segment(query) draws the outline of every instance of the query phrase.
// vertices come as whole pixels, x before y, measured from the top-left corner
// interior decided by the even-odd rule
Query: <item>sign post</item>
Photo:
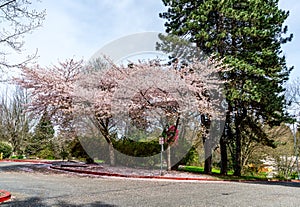
[[[160,175],[164,174],[162,173],[163,163],[163,157],[164,145],[163,147],[164,143],[164,137],[159,137],[159,143],[161,146],[161,162]]]

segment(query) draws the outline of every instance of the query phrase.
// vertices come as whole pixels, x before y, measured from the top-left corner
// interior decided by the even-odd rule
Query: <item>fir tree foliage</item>
[[[167,33],[185,38],[194,43],[203,51],[208,54],[214,54],[218,57],[223,58],[225,63],[232,67],[232,70],[222,74],[222,78],[227,81],[226,86],[226,98],[229,106],[227,118],[223,138],[234,140],[235,146],[236,160],[235,174],[240,176],[241,170],[241,162],[239,161],[241,144],[241,135],[243,124],[246,120],[252,120],[252,123],[246,124],[257,132],[257,136],[261,136],[261,131],[258,127],[261,123],[272,125],[278,125],[283,121],[290,120],[286,113],[286,107],[283,84],[288,80],[289,74],[292,69],[287,67],[285,57],[282,53],[281,45],[286,43],[292,40],[293,35],[288,33],[288,28],[284,25],[284,21],[289,17],[289,12],[280,9],[278,5],[278,0],[199,0],[195,1],[185,0],[163,0],[164,5],[167,7],[167,11],[160,14],[160,17],[166,20],[165,24]],[[271,143],[270,140],[265,143]],[[227,137],[229,133],[231,137]]]
[[[52,151],[53,151],[53,144],[54,146],[53,140],[55,132],[54,127],[51,121],[51,119],[48,113],[44,112],[35,128],[34,133],[29,142],[26,149],[26,153],[30,155],[33,155],[38,156],[42,154],[43,154],[43,150]]]

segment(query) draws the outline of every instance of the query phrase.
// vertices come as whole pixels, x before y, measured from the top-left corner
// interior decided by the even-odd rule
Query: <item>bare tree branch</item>
[[[1,5],[0,4],[0,8],[4,7],[11,3],[16,1],[17,0],[12,0],[8,2]]]
[[[36,56],[35,54],[30,56],[25,60],[18,63],[14,62],[9,62],[7,58],[9,55],[21,53],[24,45],[24,38],[25,34],[29,34],[31,32],[35,29],[41,26],[46,14],[45,11],[37,11],[30,7],[33,1],[27,0],[13,0],[5,3],[0,6],[0,19],[2,27],[0,30],[0,43],[1,47],[0,54],[0,69],[18,67],[24,66],[27,63],[33,60]]]

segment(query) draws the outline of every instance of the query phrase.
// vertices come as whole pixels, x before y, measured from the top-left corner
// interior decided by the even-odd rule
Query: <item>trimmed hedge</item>
[[[118,153],[116,155],[116,163],[129,166],[135,166],[136,164],[134,157],[142,158],[140,165],[154,166],[160,163],[160,156],[152,156],[161,153],[161,145],[159,144],[158,139],[153,140],[146,142],[136,142],[132,140],[126,139],[127,140],[121,139],[123,140],[113,140],[114,149],[123,154],[128,155],[128,157],[122,156]],[[173,150],[171,152],[171,156],[179,161],[174,167],[175,170],[179,165],[184,165],[198,163],[199,161],[199,157],[198,153],[193,146],[186,154],[180,151],[180,145],[185,143],[179,143],[179,145],[175,145]],[[166,149],[168,145],[164,144],[164,149]],[[185,156],[180,159],[180,155],[181,156],[185,154]]]
[[[124,154],[129,156],[140,157],[148,157],[160,153],[161,147],[158,142],[158,140],[154,140],[147,142],[137,142],[130,140],[117,140],[119,141],[114,140],[113,143],[114,149]]]

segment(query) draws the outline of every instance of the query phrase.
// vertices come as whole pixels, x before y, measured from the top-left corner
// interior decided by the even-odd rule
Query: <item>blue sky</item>
[[[60,60],[62,61],[67,58],[82,58],[87,60],[98,50],[106,44],[116,39],[133,33],[153,31],[160,32],[164,32],[164,21],[158,17],[159,13],[165,10],[161,0],[61,0],[43,0],[37,7],[47,9],[47,16],[42,28],[37,29],[31,34],[26,37],[26,41],[25,48],[27,49],[26,53],[31,53],[38,49],[39,58],[38,63],[42,65],[48,65],[55,64]],[[288,66],[296,66],[290,77],[300,76],[300,51],[298,47],[300,44],[300,25],[297,18],[300,7],[300,0],[280,0],[280,8],[290,10],[290,16],[286,22],[289,27],[289,31],[294,34],[294,38],[292,42],[282,46],[287,59]]]

